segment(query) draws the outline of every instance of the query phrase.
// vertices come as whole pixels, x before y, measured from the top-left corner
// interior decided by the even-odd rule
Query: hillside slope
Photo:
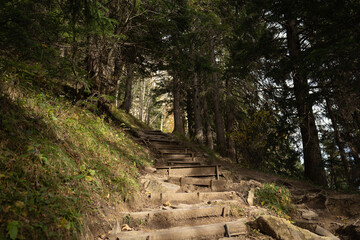
[[[133,197],[139,189],[137,179],[141,168],[150,164],[152,160],[146,149],[132,141],[124,132],[123,128],[115,124],[106,122],[103,116],[95,114],[84,107],[75,106],[60,93],[58,86],[49,87],[51,81],[39,78],[34,81],[19,84],[15,87],[12,81],[2,81],[0,96],[0,239],[78,239],[82,236],[90,235],[94,227],[98,228],[104,225],[109,228],[105,215],[109,218],[111,210],[124,208],[124,203]],[[123,112],[117,116],[125,116]],[[129,116],[129,120],[136,121]]]

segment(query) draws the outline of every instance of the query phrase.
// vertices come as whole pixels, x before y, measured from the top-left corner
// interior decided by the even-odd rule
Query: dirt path
[[[141,179],[144,188],[143,193],[132,206],[130,211],[120,213],[121,217],[110,233],[102,239],[123,239],[167,239],[228,239],[274,239],[257,231],[253,231],[246,223],[253,221],[260,216],[272,214],[267,209],[253,206],[250,192],[259,187],[266,182],[273,182],[277,184],[286,186],[292,193],[296,210],[292,217],[296,225],[318,234],[333,236],[327,239],[360,239],[359,235],[360,199],[358,195],[346,195],[320,189],[299,181],[284,179],[276,176],[242,168],[225,161],[217,162],[210,162],[202,151],[187,148],[171,136],[157,131],[144,131],[138,133],[139,140],[148,146],[157,156],[156,168],[147,167]]]

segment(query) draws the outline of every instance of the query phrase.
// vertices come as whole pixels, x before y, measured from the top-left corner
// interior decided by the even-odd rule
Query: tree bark
[[[124,100],[121,106],[121,110],[122,109],[127,113],[131,112],[130,111],[132,100],[132,91],[133,73],[133,68],[131,64],[130,63],[127,67],[127,72],[125,90],[125,95]]]
[[[334,115],[332,104],[328,98],[325,98],[327,108],[333,128],[335,137],[335,141],[339,151],[341,160],[343,165],[344,170],[346,179],[349,185],[352,185],[351,180],[349,164],[348,160],[346,156],[345,149],[344,151],[345,147],[343,140],[342,141],[341,137],[337,121]]]
[[[183,129],[183,125],[181,109],[181,105],[180,103],[181,99],[181,95],[179,85],[179,81],[176,76],[173,79],[173,99],[174,117],[174,132],[177,132],[182,134],[184,133]]]
[[[227,141],[227,156],[232,159],[232,160],[237,161],[235,143],[231,134],[233,133],[234,129],[235,118],[234,113],[232,97],[232,92],[231,94],[232,88],[232,83],[230,79],[228,79],[226,83],[226,99],[227,97],[226,106],[226,122],[225,127],[226,125]]]
[[[197,73],[194,73],[193,82],[194,91],[193,96],[194,116],[195,137],[195,140],[200,143],[203,143],[204,141],[204,136],[202,123],[201,114],[200,100],[199,91],[200,86],[198,77]]]
[[[208,106],[206,98],[206,96],[203,101],[203,117],[205,124],[205,129],[206,135],[205,133],[206,139],[206,144],[209,149],[214,149],[214,145],[213,141],[212,130],[211,125],[209,121],[210,121],[210,117],[208,111]]]
[[[145,102],[146,86],[146,82],[144,78],[143,80],[143,84],[141,88],[140,106],[139,113],[139,119],[142,121],[144,121],[143,117],[145,112]]]
[[[219,81],[218,76],[216,71],[213,71],[211,75],[212,82],[214,107],[215,121],[215,126],[217,142],[217,149],[219,153],[223,156],[227,155],[226,154],[226,145],[225,136],[224,125],[222,115],[220,108],[220,104]],[[215,55],[214,39],[211,39],[210,44],[210,51],[211,65],[213,69],[216,69],[217,67]]]
[[[99,62],[97,57],[97,53],[96,40],[98,39],[94,39],[95,37],[91,35],[87,37],[87,47],[86,66],[87,74],[90,80],[93,84],[90,85],[90,89],[93,94],[100,94],[100,88],[99,69]]]
[[[121,77],[125,69],[125,64],[123,64],[119,61],[121,60],[116,60],[115,64],[114,77],[117,78],[116,84],[115,99],[115,105],[117,109],[120,108],[120,89]]]
[[[194,138],[195,136],[195,125],[194,114],[193,97],[193,93],[192,91],[188,91],[187,93],[186,104],[187,122],[187,124],[188,134],[190,138]]]
[[[288,49],[290,54],[290,58],[293,62],[293,68],[292,70],[294,86],[294,92],[296,101],[296,105],[302,138],[304,158],[305,172],[305,176],[307,177],[315,183],[321,185],[327,185],[326,175],[322,159],[319,142],[318,133],[312,108],[312,104],[309,98],[309,86],[307,82],[306,76],[304,76],[295,62],[297,58],[299,58],[301,50],[297,27],[295,18],[287,18],[287,35]]]

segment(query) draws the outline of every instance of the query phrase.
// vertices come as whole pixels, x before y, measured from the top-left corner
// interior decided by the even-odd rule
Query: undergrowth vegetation
[[[283,186],[278,186],[273,183],[266,183],[263,187],[255,191],[255,203],[262,206],[266,207],[271,211],[280,217],[283,217],[290,220],[289,214],[294,210],[294,208],[291,202],[291,195],[290,190]]]
[[[0,77],[0,117],[0,239],[77,239],[86,225],[87,216],[99,214],[97,209],[103,204],[121,205],[130,198],[140,189],[137,180],[139,173],[139,167],[151,164],[151,158],[141,146],[136,144],[127,137],[122,129],[114,124],[104,121],[104,116],[99,116],[86,109],[73,105],[68,101],[45,89],[41,82],[44,80],[37,71],[27,73],[18,69],[4,74]],[[52,82],[48,78],[46,83]]]

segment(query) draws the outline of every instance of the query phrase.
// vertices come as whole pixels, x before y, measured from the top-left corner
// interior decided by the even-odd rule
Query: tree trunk
[[[219,153],[223,156],[227,155],[226,154],[226,145],[225,136],[224,125],[222,115],[220,108],[220,104],[219,81],[218,76],[216,71],[213,71],[211,75],[212,80],[214,108],[215,120],[215,126],[217,142],[217,149]],[[215,52],[214,42],[213,38],[212,40],[211,38],[210,45],[210,51],[211,65],[213,69],[217,68],[216,60],[214,50]]]
[[[345,174],[346,179],[350,187],[352,185],[351,180],[350,172],[349,163],[346,156],[345,149],[344,151],[345,147],[343,140],[341,138],[340,132],[338,126],[338,124],[333,112],[332,104],[328,98],[325,98],[328,112],[330,117],[334,131],[336,145],[337,145],[339,150],[340,156],[343,166]]]
[[[299,121],[302,138],[305,170],[305,176],[307,177],[315,183],[321,185],[327,185],[326,173],[323,164],[319,142],[318,133],[312,108],[312,104],[309,98],[309,86],[306,77],[299,70],[295,62],[294,61],[292,75],[293,73],[294,90]],[[289,18],[287,21],[287,33],[288,47],[291,59],[295,61],[299,57],[301,50],[295,18]]]
[[[139,105],[140,109],[139,110],[139,119],[142,121],[144,121],[143,117],[145,112],[145,100],[146,86],[146,82],[144,78],[143,80],[143,84],[141,88],[140,107]]]
[[[120,90],[121,76],[122,76],[125,69],[125,64],[122,64],[118,59],[115,63],[114,77],[117,78],[116,84],[115,99],[115,105],[117,109],[120,108]]]
[[[125,90],[125,95],[124,100],[121,106],[121,110],[122,109],[127,113],[131,112],[130,111],[132,99],[132,91],[133,73],[133,68],[131,64],[130,63],[127,67],[127,72]]]
[[[235,143],[231,134],[233,133],[235,120],[233,104],[232,95],[231,90],[232,92],[232,83],[230,79],[228,79],[226,83],[226,96],[227,100],[226,105],[226,122],[225,127],[226,125],[227,139],[227,156],[231,159],[235,161],[237,161],[236,156],[236,152]]]
[[[161,116],[160,125],[160,131],[163,131],[163,126],[164,116],[163,112],[161,112]]]
[[[150,125],[151,121],[150,119],[151,117],[151,109],[152,111],[151,106],[151,101],[149,101],[149,103],[147,105],[147,112],[146,121],[147,125]]]
[[[94,36],[88,36],[87,39],[87,47],[86,66],[87,74],[90,80],[93,84],[90,85],[90,89],[93,94],[97,93],[99,95],[100,86],[99,71],[99,64],[96,52],[97,52],[96,41],[96,39],[94,39]]]
[[[198,77],[197,73],[194,74],[193,83],[194,90],[193,97],[194,117],[195,138],[196,141],[200,143],[203,143],[204,141],[204,136],[202,123],[201,114],[200,100],[199,91],[200,86]]]
[[[186,105],[187,120],[188,134],[190,138],[194,138],[195,136],[195,129],[194,114],[193,97],[193,93],[190,91],[187,92]]]
[[[183,125],[181,109],[180,100],[181,102],[181,95],[180,91],[179,84],[177,77],[174,77],[173,80],[173,99],[174,117],[174,132],[183,133]]]
[[[211,125],[209,121],[210,121],[210,117],[208,111],[208,107],[206,97],[205,97],[203,101],[203,117],[205,124],[206,140],[206,144],[209,149],[214,149],[213,138],[212,134],[212,130]]]

